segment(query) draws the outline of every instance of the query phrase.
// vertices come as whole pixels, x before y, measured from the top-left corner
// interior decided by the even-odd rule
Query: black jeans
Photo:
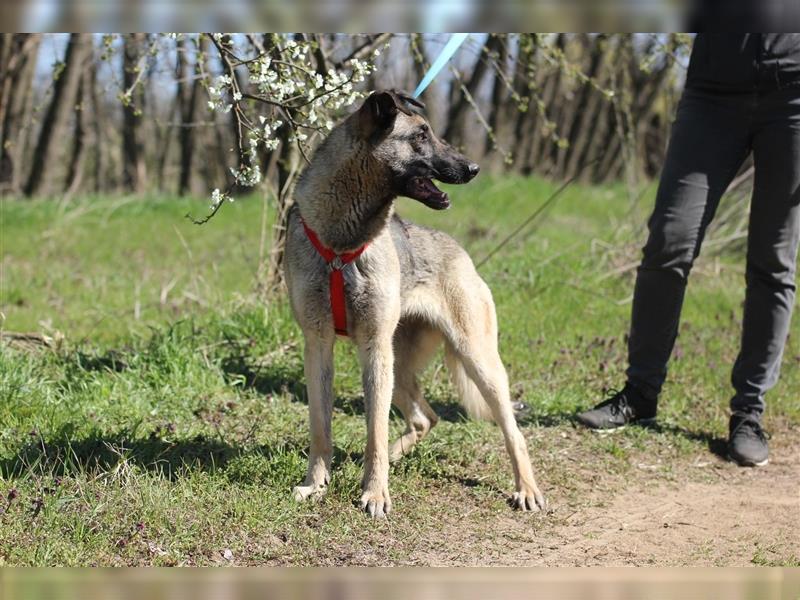
[[[628,381],[652,399],[658,396],[667,373],[667,363],[675,341],[688,275],[721,197],[749,153],[753,153],[755,171],[747,247],[746,294],[740,352],[732,369],[732,383],[736,393],[731,401],[732,412],[747,413],[759,418],[765,409],[764,394],[776,383],[795,299],[795,266],[800,230],[800,86],[765,92],[720,93],[688,87],[681,98],[649,227],[649,235],[635,285],[629,346]]]

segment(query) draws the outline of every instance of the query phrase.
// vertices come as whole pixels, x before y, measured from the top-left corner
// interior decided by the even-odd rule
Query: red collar
[[[331,307],[335,331],[339,335],[348,336],[346,313],[346,302],[343,272],[344,267],[358,258],[367,248],[368,244],[363,245],[354,251],[341,254],[336,254],[333,250],[322,243],[317,235],[305,222],[301,216],[301,222],[308,239],[329,267],[329,282]]]

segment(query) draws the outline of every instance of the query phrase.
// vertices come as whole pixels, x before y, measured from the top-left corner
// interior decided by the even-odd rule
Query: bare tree
[[[91,68],[86,68],[83,73],[80,81],[75,112],[72,155],[69,165],[65,186],[65,196],[70,197],[75,194],[83,179],[83,170],[86,154],[86,111],[92,83]]]
[[[31,170],[25,188],[25,193],[29,196],[46,193],[54,165],[63,150],[63,140],[68,138],[66,131],[70,117],[74,109],[83,66],[91,52],[92,46],[91,34],[71,34],[68,44],[63,65],[54,75],[56,79],[52,98],[44,118],[38,140],[31,161]]]
[[[185,48],[184,42],[180,41],[179,54],[179,76],[178,93],[180,100],[180,110],[182,126],[180,133],[180,165],[179,184],[178,188],[181,195],[191,191],[190,186],[192,174],[192,166],[195,144],[195,121],[198,115],[203,96],[203,79],[205,55],[208,48],[208,41],[206,37],[201,35],[197,42],[194,70],[194,81],[190,83],[190,77],[186,71],[186,61],[183,55]]]
[[[32,107],[32,84],[38,50],[41,42],[41,34],[2,34],[0,53],[0,191],[7,190],[13,193],[19,191],[26,136],[29,126]]]
[[[97,52],[92,53],[94,36],[74,34],[69,39],[63,60],[55,65],[52,86],[33,86],[41,35],[1,34],[0,39],[0,190],[42,194],[64,189],[70,194],[93,188],[94,192],[143,191],[148,187],[187,193],[218,189],[215,198],[251,192],[251,181],[267,181],[278,193],[278,214],[284,215],[289,203],[292,178],[319,140],[352,102],[323,104],[318,97],[329,91],[363,93],[380,84],[413,88],[428,68],[430,36],[395,37],[389,52],[380,54],[392,34],[349,36],[342,34],[182,35],[174,45],[158,35],[133,34],[97,37]],[[432,126],[454,145],[475,144],[468,151],[488,171],[509,171],[558,179],[579,178],[591,182],[653,177],[660,167],[679,89],[678,64],[683,64],[688,37],[677,34],[530,34],[474,36],[481,53],[456,73],[447,69],[423,94]],[[367,76],[352,85],[331,79],[329,73],[352,68],[357,60],[372,65]],[[264,78],[266,71],[280,78],[280,87]],[[175,87],[164,85],[167,72],[174,72]],[[280,219],[273,240],[281,242]],[[276,99],[295,84],[294,93]],[[306,122],[313,104],[316,118]]]
[[[101,193],[107,184],[105,173],[106,164],[105,147],[106,110],[100,98],[100,84],[98,80],[98,66],[96,61],[92,66],[89,75],[90,79],[89,96],[91,103],[93,119],[92,118],[93,130],[93,154],[94,162],[93,167],[94,189],[95,193]]]
[[[522,174],[528,175],[536,171],[552,175],[551,151],[555,122],[550,115],[557,105],[557,101],[564,102],[562,85],[565,73],[563,68],[553,68],[548,71],[543,70],[533,87],[535,94],[534,102],[527,114],[533,121],[530,125],[532,133],[529,144],[520,157],[520,170]],[[559,33],[552,44],[554,51],[562,54],[567,44],[567,34]],[[546,44],[540,44],[536,47],[543,53],[547,51]],[[538,58],[538,53],[533,55],[534,59]]]
[[[475,97],[478,89],[489,70],[490,61],[486,57],[499,51],[502,44],[499,34],[490,34],[474,66],[465,86],[465,93],[456,90],[457,100],[452,104],[449,114],[448,121],[444,136],[452,145],[459,146],[465,141],[466,119],[470,105],[469,101],[470,97]],[[461,87],[455,85],[453,89]]]
[[[484,153],[489,154],[498,147],[497,140],[502,134],[501,127],[503,123],[505,101],[508,90],[508,61],[509,57],[507,40],[505,36],[498,35],[498,42],[499,50],[493,55],[487,56],[494,66],[495,72],[487,122],[489,126],[485,142]]]
[[[127,190],[137,193],[144,192],[146,185],[146,168],[142,117],[145,107],[145,91],[141,81],[146,68],[147,52],[146,46],[147,40],[146,34],[134,33],[125,35],[123,51],[123,77],[124,95],[122,141],[123,171],[123,184]]]

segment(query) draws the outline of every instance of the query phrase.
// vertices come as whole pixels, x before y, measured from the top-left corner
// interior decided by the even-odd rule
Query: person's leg
[[[732,382],[736,393],[731,402],[732,417],[731,434],[746,419],[759,423],[765,407],[764,394],[777,382],[783,349],[788,333],[795,297],[795,264],[800,236],[800,89],[783,89],[762,97],[757,114],[753,143],[755,174],[748,238],[746,278],[747,284],[742,333],[741,348],[732,372]],[[753,438],[751,443],[731,446],[732,457],[746,464],[763,463],[767,457],[766,442]]]
[[[681,106],[673,131],[653,213],[648,223],[649,237],[645,246],[635,285],[630,331],[628,380],[649,398],[655,400],[666,377],[667,363],[676,338],[687,279],[693,263],[699,252],[706,229],[713,217],[721,197],[750,151],[750,96],[726,97],[699,93],[690,97],[690,101]]]
[[[578,415],[578,420],[591,427],[608,428],[655,416],[656,401],[666,375],[667,363],[675,341],[687,278],[701,245],[705,231],[715,212],[720,198],[750,151],[750,130],[754,96],[750,94],[714,94],[689,89],[684,92],[673,128],[653,212],[648,223],[649,235],[635,285],[628,350],[629,366],[627,371],[628,383],[623,391],[591,411]]]

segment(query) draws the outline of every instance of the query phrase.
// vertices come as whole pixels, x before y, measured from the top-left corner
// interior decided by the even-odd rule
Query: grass
[[[456,557],[463,546],[502,548],[505,541],[481,524],[510,512],[505,501],[513,483],[500,436],[494,425],[464,421],[443,372],[434,365],[425,380],[426,394],[445,419],[411,456],[392,467],[393,517],[386,522],[367,522],[356,508],[365,436],[363,405],[355,354],[347,344],[337,344],[334,477],[327,498],[316,504],[294,504],[288,491],[304,477],[307,441],[307,413],[302,371],[302,339],[284,300],[257,302],[254,290],[262,258],[261,233],[271,225],[271,206],[254,197],[227,206],[208,224],[198,228],[183,218],[187,210],[202,215],[205,201],[162,197],[141,199],[83,198],[65,209],[54,202],[2,201],[2,329],[57,334],[65,341],[54,351],[2,346],[0,361],[0,565],[422,564],[431,543]],[[554,507],[554,516],[532,516],[527,531],[544,532],[574,508],[603,500],[587,495],[587,484],[599,492],[637,474],[637,465],[646,460],[667,481],[681,476],[676,465],[706,451],[726,434],[729,370],[737,350],[743,292],[743,260],[739,253],[702,257],[693,274],[670,378],[663,396],[658,430],[630,429],[608,438],[573,429],[569,415],[599,399],[606,387],[622,384],[633,272],[649,205],[631,205],[624,188],[573,186],[530,235],[520,235],[480,269],[493,291],[499,312],[502,352],[515,396],[529,403],[533,411],[524,427],[539,478]],[[454,207],[444,214],[403,199],[398,203],[401,215],[452,233],[478,261],[555,189],[551,184],[533,179],[484,179],[453,191]],[[783,379],[769,397],[768,428],[784,432],[800,424],[800,409],[794,396],[800,382],[800,331],[795,323],[786,351]],[[754,550],[753,562],[779,564],[782,555]],[[403,429],[398,415],[393,415],[392,434]],[[481,564],[479,553],[464,563]]]

